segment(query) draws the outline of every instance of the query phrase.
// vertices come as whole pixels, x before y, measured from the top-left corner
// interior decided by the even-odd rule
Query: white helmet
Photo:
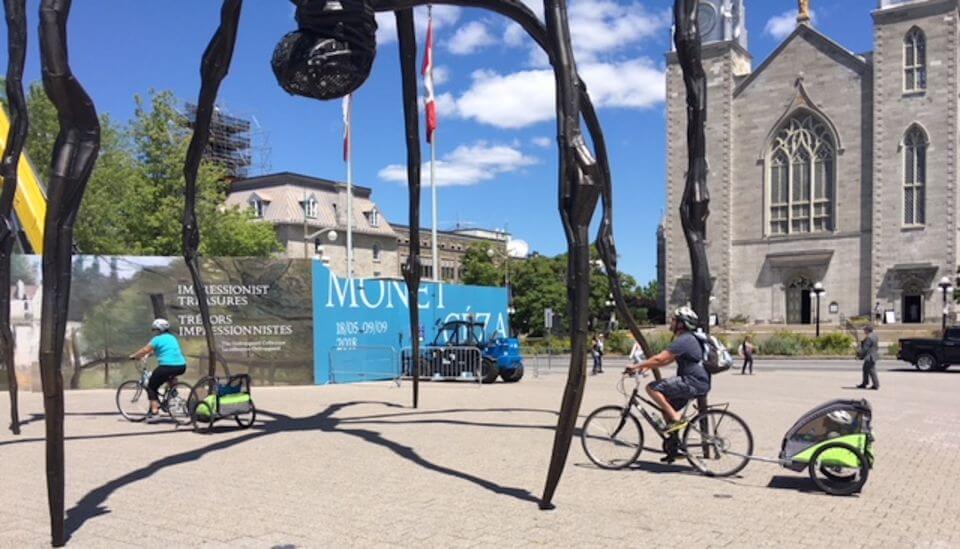
[[[829,413],[828,416],[829,419],[839,424],[845,425],[849,425],[853,422],[853,418],[847,410],[836,410]]]
[[[687,328],[685,329],[692,331],[696,329],[699,323],[699,317],[689,306],[684,306],[674,310],[672,317],[673,319],[677,320]]]
[[[169,322],[165,319],[161,318],[158,318],[153,321],[152,325],[152,329],[161,332],[165,332],[169,330],[170,326]]]

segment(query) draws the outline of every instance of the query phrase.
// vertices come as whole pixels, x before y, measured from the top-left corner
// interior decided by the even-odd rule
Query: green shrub
[[[897,342],[889,345],[887,349],[887,355],[895,357],[898,353],[900,349],[899,346],[899,342]]]
[[[760,353],[765,355],[798,356],[812,354],[814,347],[813,339],[803,334],[786,331],[778,331],[771,336],[759,346]]]
[[[848,355],[852,353],[854,349],[855,340],[851,335],[840,332],[833,332],[824,335],[814,341],[815,351],[821,354],[836,355]]]
[[[617,354],[628,355],[632,349],[634,341],[629,331],[623,330],[612,332],[607,339],[605,345],[605,354]]]

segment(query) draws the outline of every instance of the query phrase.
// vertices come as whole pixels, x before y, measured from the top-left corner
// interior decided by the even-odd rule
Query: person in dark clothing
[[[701,342],[694,333],[700,320],[695,312],[688,307],[681,307],[674,312],[671,322],[671,330],[674,334],[674,339],[667,349],[651,358],[640,363],[626,368],[625,373],[632,375],[647,369],[663,367],[676,361],[678,368],[676,376],[652,382],[645,387],[648,394],[662,410],[666,424],[663,429],[665,433],[678,432],[687,425],[677,410],[684,407],[689,400],[707,394],[711,387],[711,377],[702,364],[703,350]]]
[[[746,335],[742,343],[740,351],[744,359],[741,375],[745,375],[745,374],[749,365],[750,375],[753,375],[753,354],[755,350],[750,339],[750,335]]]
[[[876,364],[879,359],[879,343],[877,335],[874,332],[873,326],[868,325],[863,328],[865,333],[865,338],[861,342],[857,355],[859,359],[863,360],[862,375],[862,383],[856,387],[878,390],[879,386]]]
[[[593,367],[592,374],[603,373],[602,364],[602,360],[604,352],[604,346],[603,337],[600,333],[594,336],[592,343],[592,347]]]

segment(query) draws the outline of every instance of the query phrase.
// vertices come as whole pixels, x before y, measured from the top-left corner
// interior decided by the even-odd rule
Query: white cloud
[[[434,84],[437,86],[441,85],[449,81],[450,73],[449,67],[445,66],[435,66],[433,69],[433,74]]]
[[[436,96],[435,97],[437,112],[439,117],[451,117],[456,115],[458,111],[456,101],[451,93],[443,93]]]
[[[532,144],[538,147],[547,148],[551,146],[554,141],[548,137],[539,136],[541,137],[535,137],[531,139]]]
[[[490,145],[482,140],[470,145],[460,145],[453,151],[443,156],[436,164],[436,179],[438,186],[467,186],[490,180],[501,174],[511,172],[537,163],[537,159],[523,154],[515,148],[504,145]],[[407,183],[407,170],[405,165],[391,164],[380,170],[378,174],[381,180],[402,183]],[[422,183],[428,184],[429,163],[424,163],[421,169],[423,174]]]
[[[554,119],[555,109],[554,76],[552,70],[528,70],[504,75],[489,71],[477,71],[472,74],[473,84],[456,101],[457,112],[461,117],[502,128],[519,128]],[[596,107],[648,108],[662,102],[665,97],[665,73],[645,57],[616,63],[588,63],[580,66],[580,73],[586,84]]]
[[[793,32],[797,25],[797,20],[798,11],[796,9],[787,11],[776,16],[771,17],[766,23],[763,31],[777,40],[783,40]],[[812,21],[816,21],[816,13],[812,9],[810,13]]]
[[[477,21],[472,21],[457,30],[447,43],[447,47],[450,52],[457,55],[464,55],[471,54],[486,46],[493,44],[495,40],[488,30],[484,23]]]
[[[376,17],[378,28],[376,36],[378,44],[386,44],[397,41],[397,34],[396,19],[393,12],[377,12]],[[433,26],[435,31],[451,26],[459,20],[462,9],[456,6],[438,5],[433,7]],[[418,50],[422,50],[422,45],[425,40],[427,25],[427,7],[422,6],[414,8],[415,25]]]
[[[507,46],[518,47],[526,43],[527,35],[526,31],[518,24],[513,22],[509,22],[506,27],[503,34],[503,41]]]
[[[671,16],[668,10],[654,13],[639,3],[621,4],[613,0],[573,0],[569,6],[569,25],[575,56],[578,63],[594,61],[601,55],[625,50],[643,40],[656,37],[666,32],[671,23]],[[504,29],[502,40],[505,45],[512,47],[531,45],[529,65],[537,67],[548,65],[546,55],[526,37],[526,33],[517,23],[509,22]],[[541,2],[531,2],[528,6],[536,12],[538,17],[543,21],[543,7]]]
[[[571,2],[569,10],[570,32],[577,62],[581,63],[595,59],[598,54],[620,51],[633,44],[659,35],[669,28],[671,17],[669,12],[652,13],[640,3],[628,4],[621,4],[611,0],[576,0]]]

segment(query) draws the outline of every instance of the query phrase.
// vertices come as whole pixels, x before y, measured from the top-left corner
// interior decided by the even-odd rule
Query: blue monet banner
[[[341,279],[319,261],[313,261],[314,347],[315,382],[319,384],[348,382],[396,377],[402,349],[410,347],[409,301],[405,282],[398,279]],[[484,324],[487,336],[509,334],[508,299],[506,288],[468,286],[422,281],[417,305],[420,310],[420,336],[423,344],[443,343],[444,334],[437,340],[438,329],[446,321],[471,319]]]

